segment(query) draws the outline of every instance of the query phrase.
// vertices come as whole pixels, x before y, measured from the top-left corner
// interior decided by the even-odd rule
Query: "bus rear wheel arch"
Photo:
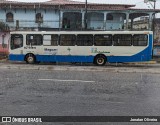
[[[99,65],[97,66],[101,66],[105,65],[107,60],[106,56],[102,54],[99,54],[95,56],[94,60],[94,64]]]
[[[34,54],[30,53],[26,55],[25,58],[26,63],[30,64],[34,64],[36,62],[36,58]]]

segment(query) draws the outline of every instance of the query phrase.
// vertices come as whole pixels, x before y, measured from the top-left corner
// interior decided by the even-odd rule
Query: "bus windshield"
[[[19,34],[14,34],[16,35],[12,35],[11,38],[11,48],[12,50],[15,49],[19,48],[23,46],[23,36]]]

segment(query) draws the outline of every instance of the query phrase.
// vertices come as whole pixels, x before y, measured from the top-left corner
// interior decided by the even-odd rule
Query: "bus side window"
[[[92,46],[93,44],[93,35],[87,34],[88,35],[80,34],[78,35],[77,36],[77,46]]]
[[[116,34],[113,36],[114,46],[131,46],[132,44],[132,35],[130,34]]]
[[[33,40],[33,36],[29,35],[27,35],[26,38],[26,45],[32,45]]]
[[[139,35],[133,35],[133,46],[147,46],[148,42],[148,35],[144,34],[139,34],[141,35],[137,34]]]
[[[51,35],[51,45],[53,46],[57,46],[58,44],[59,36],[55,34]]]
[[[103,35],[95,35],[94,38],[94,45],[97,46],[112,46],[112,35],[105,34]]]
[[[35,36],[34,45],[42,45],[42,39],[43,39],[42,35],[36,34]]]
[[[42,35],[38,34],[27,34],[26,39],[26,45],[42,45],[42,39],[43,39]]]
[[[58,44],[58,35],[54,34],[46,34],[48,35],[43,35],[43,45],[50,46],[57,46]]]
[[[60,35],[60,45],[63,46],[75,46],[76,42],[76,35],[70,34],[64,34]]]

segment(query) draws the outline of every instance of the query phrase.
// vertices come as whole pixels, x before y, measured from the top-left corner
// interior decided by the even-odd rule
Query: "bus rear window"
[[[138,35],[134,35],[133,38],[133,46],[147,46],[148,42],[148,35],[142,34]]]
[[[15,49],[22,47],[23,47],[23,36],[20,34],[12,34],[11,37],[11,41],[10,45],[11,43],[11,48],[12,50]]]

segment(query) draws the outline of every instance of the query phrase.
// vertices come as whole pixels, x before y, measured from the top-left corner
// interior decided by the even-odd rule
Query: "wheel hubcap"
[[[28,57],[28,62],[33,62],[34,61],[33,57]]]
[[[99,58],[97,61],[98,64],[103,64],[104,63],[104,59],[103,58]]]

